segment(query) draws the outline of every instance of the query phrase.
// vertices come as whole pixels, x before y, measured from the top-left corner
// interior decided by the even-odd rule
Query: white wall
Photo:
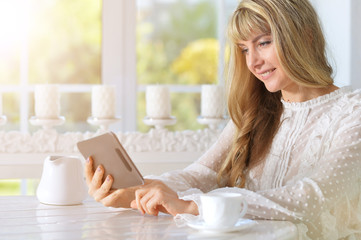
[[[359,88],[361,88],[361,1],[359,0],[353,0],[351,4],[351,39],[351,78],[352,86]]]
[[[350,48],[351,38],[350,30],[351,24],[351,20],[350,13],[351,7],[350,5],[352,0],[314,0],[314,5],[320,17],[328,46],[328,53],[330,62],[334,69],[335,79],[336,85],[341,86],[350,85],[351,74],[350,70],[351,56]]]
[[[361,74],[361,70],[359,66],[361,57],[361,49],[358,44],[361,44],[361,32],[360,28],[361,20],[361,0],[312,0],[321,20],[328,45],[329,55],[330,62],[334,68],[336,85],[341,86],[351,85],[355,88],[361,88],[361,81],[358,76]]]

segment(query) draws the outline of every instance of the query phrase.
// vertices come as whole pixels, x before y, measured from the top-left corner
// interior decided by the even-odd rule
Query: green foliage
[[[100,79],[101,57],[100,53],[101,39],[101,1],[87,1],[59,0],[50,2],[46,0],[32,0],[33,9],[32,16],[32,20],[30,24],[29,49],[29,81],[32,83],[62,83],[66,84],[77,83],[100,83]]]
[[[185,76],[180,76],[178,72],[173,71],[172,66],[174,61],[181,62],[180,56],[184,48],[190,46],[191,49],[187,52],[197,50],[191,47],[200,39],[208,39],[209,41],[216,38],[216,18],[214,1],[199,1],[197,4],[179,0],[171,4],[156,4],[151,10],[142,12],[139,15],[137,30],[137,76],[139,84],[197,84],[206,83],[210,80],[200,79],[194,82],[195,78],[188,78]],[[207,44],[210,48],[204,47],[201,56],[214,59],[212,55],[216,49],[215,44]],[[201,65],[203,60],[199,63],[192,62],[188,64],[196,64]],[[200,68],[196,67],[193,71],[199,71]],[[193,73],[196,75],[202,75],[202,79],[204,74]],[[207,59],[207,65],[211,62]],[[177,63],[181,65],[186,63]],[[217,71],[217,65],[214,70]]]
[[[168,58],[165,53],[164,45],[160,41],[154,42],[149,41],[145,36],[153,32],[154,28],[152,24],[146,22],[144,23],[140,23],[137,27],[137,45],[136,49],[137,57],[137,73],[138,83],[149,84],[157,84],[155,83],[163,84],[169,82],[173,78],[169,68],[169,62]]]
[[[217,82],[218,59],[219,45],[216,39],[216,15],[214,1],[207,0],[190,3],[190,1],[178,0],[170,4],[158,3],[151,10],[140,12],[137,27],[137,74],[138,84],[182,84],[197,85]],[[198,124],[196,119],[199,115],[200,98],[200,94],[184,93],[172,93],[172,115],[177,118],[177,123],[173,126],[166,127],[171,130],[199,129],[205,126]],[[151,128],[143,123],[143,119],[146,115],[145,110],[145,100],[144,93],[138,94],[138,114],[137,119],[138,130],[145,132]]]
[[[197,122],[197,118],[200,114],[199,108],[200,108],[200,93],[190,93],[186,94],[178,93],[173,93],[171,97],[172,97],[172,111],[174,115],[177,119],[177,123],[173,126],[169,126],[168,129],[173,130],[196,130],[204,128],[204,125],[202,125]]]
[[[190,1],[179,0],[172,4],[160,6],[155,6],[159,11],[154,12],[154,23],[157,27],[153,35],[152,34],[153,39],[163,39],[166,53],[172,61],[178,56],[179,52],[182,49],[190,42],[200,38],[216,38],[216,18],[217,20],[215,5],[215,1],[205,0],[191,3]]]
[[[21,193],[21,180],[19,179],[1,179],[0,182],[0,196],[20,195]],[[35,195],[36,189],[39,183],[39,179],[27,179],[26,181],[26,185],[27,195]]]
[[[0,180],[0,196],[15,195],[20,195],[20,180]]]
[[[190,43],[187,47],[185,47],[182,51],[179,57],[174,61],[172,65],[172,69],[175,73],[179,75],[178,80],[179,84],[189,83],[194,84],[209,84],[217,82],[218,58],[219,47],[218,40],[214,39],[200,39]]]

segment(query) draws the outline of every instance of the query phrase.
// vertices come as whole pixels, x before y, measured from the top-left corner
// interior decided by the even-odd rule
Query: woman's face
[[[276,48],[273,42],[272,35],[265,33],[253,33],[248,41],[240,41],[238,45],[242,50],[242,52],[245,56],[247,65],[250,71],[260,80],[264,83],[268,91],[272,92],[276,92],[280,90],[285,90],[288,88],[293,88],[296,84],[288,78],[283,70],[280,65],[277,57]]]

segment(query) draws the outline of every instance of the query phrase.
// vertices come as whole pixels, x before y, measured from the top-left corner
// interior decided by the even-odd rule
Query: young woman
[[[107,206],[138,208],[141,212],[156,215],[161,211],[174,215],[184,213],[198,214],[202,212],[202,206],[199,200],[200,195],[208,191],[240,192],[248,202],[249,206],[247,214],[248,218],[286,220],[293,221],[299,226],[300,236],[313,239],[360,239],[361,233],[361,92],[345,88],[338,88],[333,84],[332,69],[328,63],[325,54],[325,42],[317,15],[308,0],[243,0],[235,11],[229,23],[228,34],[231,50],[228,69],[228,108],[231,119],[216,143],[196,162],[183,170],[166,173],[159,177],[151,176],[144,186],[126,189],[111,190],[112,177],[108,176],[102,183],[104,170],[101,165],[94,172],[91,158],[86,165],[86,175],[90,195]]]

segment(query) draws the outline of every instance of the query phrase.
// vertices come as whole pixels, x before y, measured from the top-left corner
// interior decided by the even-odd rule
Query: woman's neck
[[[334,85],[330,85],[330,86],[323,88],[315,88],[299,86],[289,89],[285,90],[281,90],[283,99],[288,102],[302,102],[310,100],[318,97],[324,95],[328,94],[340,88]]]

